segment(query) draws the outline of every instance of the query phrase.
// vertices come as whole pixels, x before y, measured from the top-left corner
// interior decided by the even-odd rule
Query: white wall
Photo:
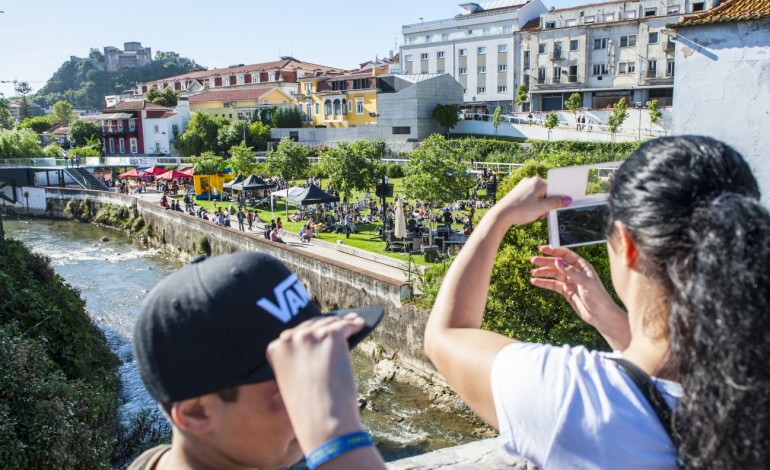
[[[674,106],[675,112],[673,129],[675,134],[695,134],[715,137],[731,145],[747,159],[761,186],[765,206],[770,207],[770,165],[767,160],[770,147],[770,33],[770,20],[762,20],[678,28],[677,32]]]

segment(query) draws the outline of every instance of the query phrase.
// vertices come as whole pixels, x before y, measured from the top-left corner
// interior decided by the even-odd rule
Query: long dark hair
[[[759,187],[748,166],[739,153],[726,144],[707,137],[682,136],[656,139],[643,144],[617,172],[610,193],[610,220],[623,222],[637,246],[645,273],[660,283],[666,291],[669,305],[668,334],[670,340],[669,365],[678,373],[685,392],[673,415],[680,466],[688,468],[753,468],[766,466],[770,460],[770,216],[759,200]]]

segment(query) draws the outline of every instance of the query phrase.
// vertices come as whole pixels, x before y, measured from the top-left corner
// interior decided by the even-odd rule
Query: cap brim
[[[361,331],[349,337],[348,342],[350,350],[354,347],[370,334],[379,323],[384,315],[384,308],[379,306],[372,306],[368,307],[363,307],[346,309],[331,311],[323,314],[322,316],[332,316],[342,317],[350,313],[355,313],[364,320],[365,324]]]
[[[380,322],[384,314],[384,308],[379,306],[372,306],[337,310],[324,313],[315,318],[333,316],[342,317],[350,313],[355,313],[364,320],[364,326],[361,331],[353,335],[348,338],[348,343],[350,350],[354,347],[369,335]],[[234,385],[245,385],[275,379],[275,374],[267,361],[265,364],[245,378]]]

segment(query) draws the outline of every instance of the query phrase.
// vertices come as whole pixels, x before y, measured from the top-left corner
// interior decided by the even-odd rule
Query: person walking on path
[[[247,215],[247,219],[249,230],[249,231],[253,231],[254,214],[252,210],[249,210]]]
[[[241,231],[245,231],[244,224],[244,214],[241,207],[237,211],[236,216],[238,223],[238,229]]]

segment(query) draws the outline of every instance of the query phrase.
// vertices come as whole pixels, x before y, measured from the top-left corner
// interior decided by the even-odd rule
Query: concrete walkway
[[[285,231],[284,240],[288,246],[301,250],[307,250],[317,255],[350,265],[398,281],[405,281],[409,273],[409,265],[406,254],[402,260],[364,250],[347,245],[327,242],[322,239],[315,238],[309,243],[300,242],[298,234]],[[148,189],[147,193],[131,194],[146,201],[160,205],[161,193]],[[262,237],[264,224],[260,223],[254,225],[252,232],[246,228],[245,234]],[[237,218],[231,216],[230,225],[232,229],[238,230]],[[425,267],[417,266],[423,272]],[[413,271],[411,276],[414,281],[415,275]],[[412,271],[416,268],[412,265]]]

